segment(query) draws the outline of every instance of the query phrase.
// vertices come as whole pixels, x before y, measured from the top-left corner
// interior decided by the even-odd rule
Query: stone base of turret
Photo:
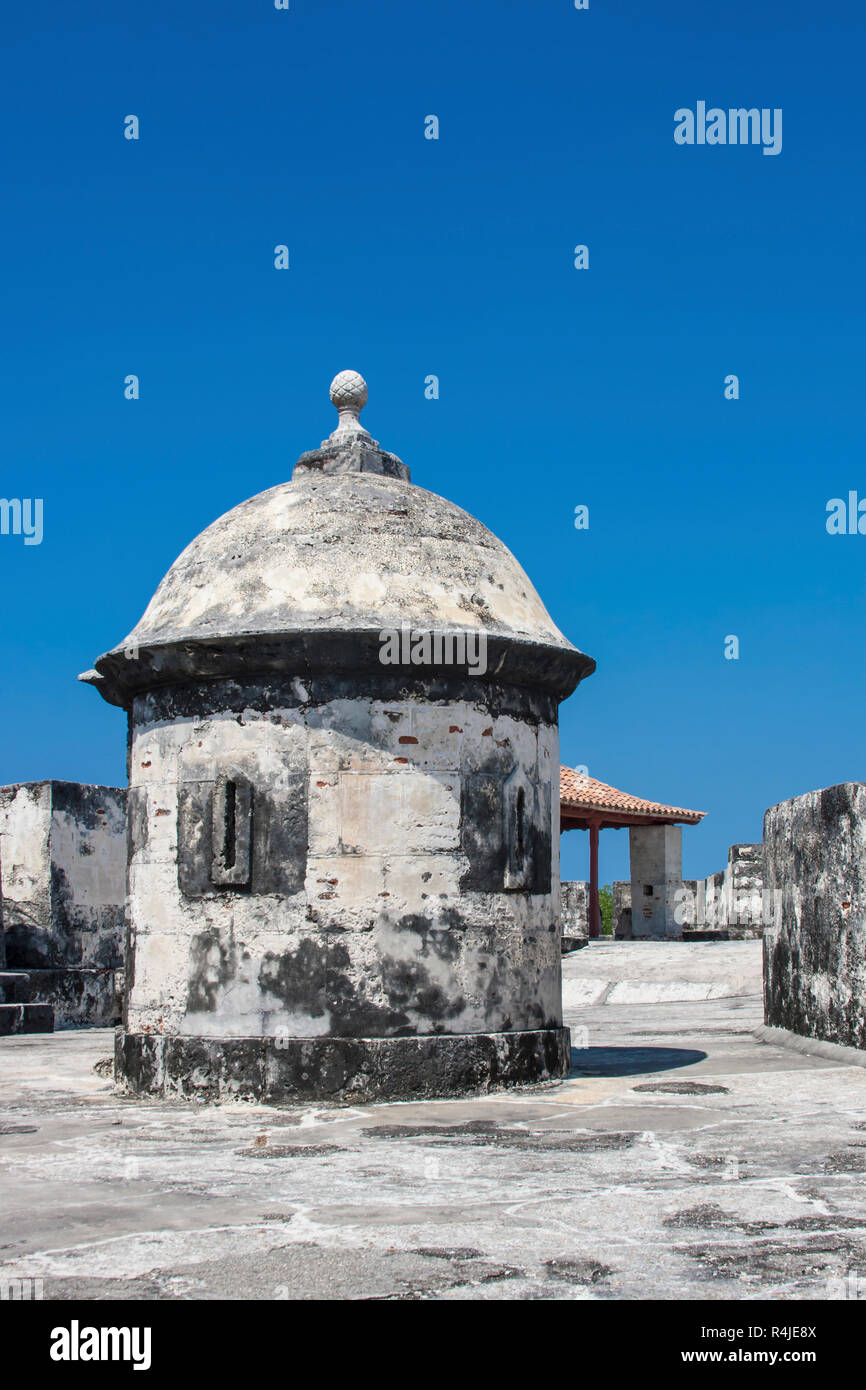
[[[567,1027],[541,1030],[465,1035],[433,1035],[381,1038],[215,1038],[116,1032],[115,1073],[117,1083],[132,1093],[211,1101],[244,1100],[277,1105],[306,1100],[353,1102],[409,1100],[456,1096],[562,1079],[569,1073],[570,1035]]]

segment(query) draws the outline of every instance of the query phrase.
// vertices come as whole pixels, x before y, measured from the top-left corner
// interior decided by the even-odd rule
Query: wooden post
[[[590,886],[588,920],[588,933],[590,938],[598,938],[600,934],[600,922],[598,884],[598,859],[599,823],[596,819],[589,822],[590,846]]]

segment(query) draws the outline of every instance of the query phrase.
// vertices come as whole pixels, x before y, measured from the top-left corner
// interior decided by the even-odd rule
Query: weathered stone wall
[[[775,913],[764,934],[764,1002],[766,1023],[834,1043],[866,1049],[866,783],[856,781],[809,793],[769,808],[764,819],[764,888]]]
[[[726,930],[728,916],[726,898],[726,871],[722,870],[696,882],[696,898],[693,918],[695,927],[702,930]]]
[[[614,881],[612,885],[613,925],[613,934],[616,939],[632,939],[631,881]]]
[[[117,1018],[116,977],[121,968],[126,874],[126,795],[123,789],[50,781],[0,787],[0,841],[6,970],[21,977],[4,983],[4,997],[14,993],[14,1003],[53,1004],[58,1024],[109,1023]]]
[[[763,846],[759,844],[736,844],[730,847],[725,870],[697,882],[695,886],[694,910],[687,906],[684,915],[697,929],[724,931],[733,939],[760,936],[763,928]]]
[[[561,1013],[557,805],[552,804],[559,763],[555,707],[549,697],[470,681],[430,691],[419,681],[395,676],[393,698],[383,697],[384,677],[377,676],[365,695],[362,681],[320,677],[245,685],[216,681],[205,687],[167,687],[135,700],[130,769],[129,831],[130,967],[125,1026],[128,1033],[162,1032],[197,1037],[304,1038],[465,1034],[560,1027]],[[231,853],[223,844],[229,804]]]
[[[589,885],[586,881],[562,881],[561,886],[561,930],[563,950],[572,949],[570,943],[581,941],[588,938],[588,907]]]
[[[0,837],[0,971],[4,970],[6,966],[6,952],[4,922],[3,893],[2,854],[2,837]]]
[[[0,850],[2,854],[2,891],[4,906],[4,934],[7,966],[43,965],[52,955],[51,871],[49,844],[51,821],[51,783],[41,782],[0,787]]]
[[[685,932],[696,929],[697,923],[697,912],[698,880],[683,880],[681,887],[681,896],[678,895],[675,919]]]
[[[122,967],[127,838],[125,789],[54,781],[52,785],[52,815],[50,833],[52,917],[55,942],[54,963],[98,969],[118,969]]]
[[[676,935],[694,928],[696,921],[698,892],[703,885],[694,880],[681,880],[674,894],[674,923],[676,927]],[[613,912],[614,936],[618,939],[633,939],[632,920],[632,885],[630,881],[616,881],[613,885]]]
[[[763,928],[763,844],[737,844],[730,847],[726,887],[729,931],[732,938],[762,935]]]

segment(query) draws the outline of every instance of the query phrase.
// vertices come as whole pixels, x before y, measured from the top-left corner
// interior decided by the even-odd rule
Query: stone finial
[[[301,477],[313,471],[326,475],[346,474],[360,472],[377,474],[410,481],[410,470],[400,459],[383,449],[360,422],[360,413],[368,399],[367,385],[361,374],[351,370],[343,370],[336,375],[330,386],[330,399],[340,414],[337,427],[318,449],[302,453],[296,465],[292,477]]]
[[[332,381],[329,392],[331,401],[338,411],[339,415],[338,425],[329,438],[333,440],[352,434],[368,435],[368,432],[360,422],[360,412],[368,401],[368,392],[366,383],[360,374],[352,370],[345,370],[338,373]]]

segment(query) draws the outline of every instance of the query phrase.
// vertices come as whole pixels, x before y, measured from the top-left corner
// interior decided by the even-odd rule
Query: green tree
[[[613,932],[613,906],[612,889],[610,885],[606,885],[599,890],[599,905],[601,920],[601,934],[605,936],[611,936]]]

